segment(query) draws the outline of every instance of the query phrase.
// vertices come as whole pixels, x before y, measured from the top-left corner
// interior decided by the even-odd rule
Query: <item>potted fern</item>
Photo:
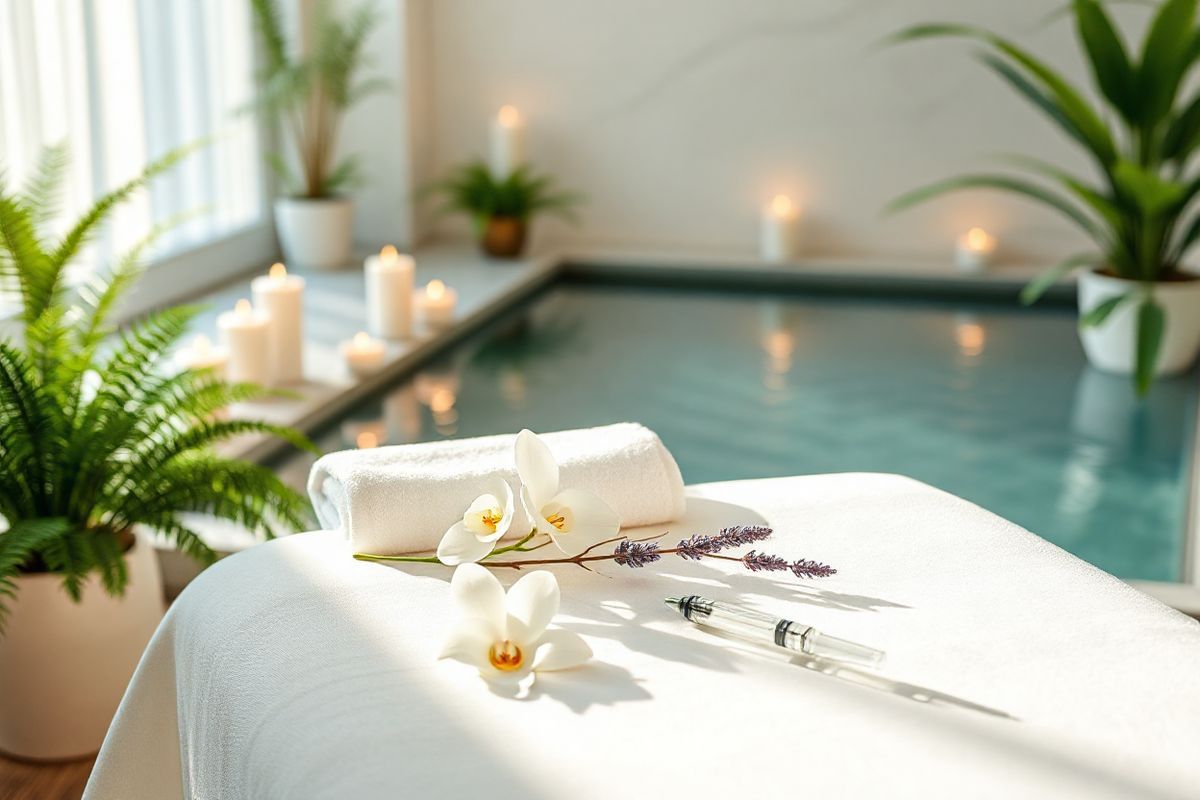
[[[110,271],[73,290],[66,285],[69,266],[113,209],[182,157],[178,151],[151,165],[139,177],[98,200],[61,238],[48,236],[40,224],[53,215],[53,198],[66,162],[62,150],[49,150],[29,186],[11,190],[0,177],[0,289],[21,299],[17,337],[0,338],[0,750],[26,758],[59,759],[95,753],[143,649],[162,615],[161,578],[148,534],[155,531],[185,553],[207,563],[215,556],[180,513],[202,512],[235,521],[267,535],[306,526],[307,504],[266,468],[217,456],[211,446],[234,435],[257,432],[280,436],[301,446],[311,446],[298,433],[262,422],[213,418],[217,408],[261,394],[256,386],[229,384],[208,370],[170,374],[160,368],[166,353],[187,328],[196,309],[176,308],[153,314],[118,334],[111,325],[112,311],[139,275],[139,260],[153,235],[114,262]]]
[[[381,79],[358,79],[365,62],[364,45],[377,19],[371,2],[359,7],[344,19],[334,16],[330,1],[316,2],[313,14],[310,53],[295,56],[289,53],[277,0],[251,0],[254,21],[264,56],[257,105],[275,118],[291,143],[299,169],[299,176],[278,153],[269,154],[266,161],[281,181],[285,195],[275,202],[276,227],[286,262],[299,268],[332,269],[344,267],[351,261],[353,210],[352,199],[344,193],[360,179],[358,160],[352,154],[337,161],[337,141],[344,114],[355,103],[386,85]]]
[[[1065,218],[1094,242],[1095,250],[1069,258],[1027,286],[1021,297],[1032,303],[1055,281],[1077,267],[1088,267],[1080,276],[1078,296],[1082,344],[1091,363],[1104,370],[1133,375],[1139,393],[1147,391],[1154,377],[1186,370],[1200,350],[1200,280],[1185,268],[1185,260],[1200,236],[1200,216],[1195,201],[1200,193],[1200,172],[1192,157],[1200,146],[1200,91],[1183,97],[1200,55],[1197,0],[1168,0],[1158,5],[1138,52],[1131,51],[1099,0],[1073,0],[1068,10],[1103,107],[1098,108],[1066,79],[1009,40],[981,28],[950,24],[921,25],[895,35],[896,42],[948,37],[969,39],[983,46],[981,61],[1084,151],[1093,166],[1091,175],[1080,176],[1032,158],[1016,156],[1008,161],[1020,174],[1007,171],[972,174],[936,183],[899,198],[892,207],[904,208],[950,191],[978,188],[996,189],[1031,199]]]
[[[424,192],[443,198],[438,215],[455,212],[462,213],[470,218],[476,239],[484,253],[495,258],[516,258],[524,251],[531,219],[539,213],[550,212],[574,221],[573,208],[582,201],[578,195],[557,190],[550,176],[535,174],[529,166],[521,166],[502,178],[496,178],[482,161],[473,161],[453,169],[447,177],[427,188]]]

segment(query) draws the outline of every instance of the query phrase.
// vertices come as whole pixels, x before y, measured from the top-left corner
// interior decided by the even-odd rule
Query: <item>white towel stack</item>
[[[461,518],[469,503],[485,490],[485,479],[497,473],[509,481],[516,493],[518,484],[513,458],[514,435],[496,436],[338,452],[323,456],[314,466],[307,486],[322,528],[343,531],[356,550],[381,554],[408,553],[435,549],[446,529]],[[559,463],[561,487],[586,489],[596,493],[614,509],[625,527],[664,523],[681,517],[685,510],[682,476],[675,461],[654,431],[633,422],[601,427],[550,433],[542,437]],[[513,531],[518,536],[528,531]]]

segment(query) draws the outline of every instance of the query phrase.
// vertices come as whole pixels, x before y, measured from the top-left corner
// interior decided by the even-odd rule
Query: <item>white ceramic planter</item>
[[[0,643],[0,751],[27,759],[60,760],[92,755],[97,752],[142,653],[163,615],[161,579],[154,549],[148,541],[141,539],[125,556],[131,581],[123,598],[110,598],[94,575],[85,582],[82,603],[74,604],[62,589],[58,575],[36,574],[17,578],[18,592]]]
[[[274,209],[277,232],[288,268],[325,270],[340,269],[348,266],[352,258],[353,204],[349,198],[334,197],[321,199],[283,198],[276,200]]]
[[[1157,364],[1156,375],[1168,375],[1181,372],[1191,366],[1200,350],[1200,280],[1157,283],[1152,288],[1154,299],[1165,310],[1165,329]],[[1081,340],[1089,361],[1099,369],[1120,374],[1131,374],[1135,369],[1136,349],[1137,302],[1124,303],[1100,325],[1080,329]],[[1137,282],[1088,271],[1080,275],[1078,289],[1078,305],[1081,316],[1109,298],[1137,288]]]

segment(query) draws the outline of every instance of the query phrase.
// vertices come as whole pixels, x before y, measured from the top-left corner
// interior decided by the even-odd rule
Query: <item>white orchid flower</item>
[[[506,593],[497,578],[486,568],[470,562],[457,567],[450,583],[451,594],[461,615],[445,644],[439,658],[451,658],[476,667],[482,677],[490,681],[528,689],[538,672],[566,669],[583,663],[591,657],[593,651],[577,633],[547,627],[559,609],[560,591],[554,575],[547,571],[534,571],[523,576]]]
[[[546,444],[530,430],[522,430],[515,440],[515,462],[522,486],[520,490],[522,505],[537,532],[548,535],[559,549],[567,553],[559,538],[568,534],[577,540],[598,540],[616,535],[620,527],[619,517],[603,500],[593,493],[582,489],[560,489],[558,465]]]
[[[475,499],[464,514],[462,520],[456,523],[446,531],[438,546],[437,557],[443,563],[451,566],[478,561],[493,551],[496,542],[508,533],[512,526],[516,510],[512,489],[506,481],[498,477],[490,480],[485,492]]]

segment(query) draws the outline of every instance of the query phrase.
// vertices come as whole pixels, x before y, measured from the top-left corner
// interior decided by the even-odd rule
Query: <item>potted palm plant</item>
[[[162,371],[163,357],[188,326],[196,309],[176,308],[152,314],[118,334],[109,322],[114,308],[139,275],[139,260],[153,235],[116,261],[108,272],[75,289],[67,286],[67,268],[112,210],[182,156],[179,151],[149,166],[141,176],[100,199],[59,239],[38,228],[49,217],[65,161],[62,150],[51,150],[27,187],[12,190],[0,180],[0,288],[21,298],[17,337],[0,339],[0,750],[23,757],[57,760],[96,752],[142,651],[162,615],[161,579],[149,534],[154,531],[187,554],[207,563],[215,557],[181,512],[203,512],[238,522],[268,535],[305,526],[307,503],[266,468],[217,456],[211,445],[251,431],[280,436],[303,447],[312,446],[294,431],[256,421],[214,418],[220,407],[261,394],[257,386],[229,384],[211,371]]]
[[[516,258],[523,252],[527,238],[529,223],[534,216],[544,212],[555,213],[571,221],[575,220],[573,209],[583,199],[578,195],[557,190],[550,176],[536,174],[529,166],[521,166],[502,178],[496,178],[484,162],[473,161],[453,169],[447,177],[427,188],[426,193],[440,196],[443,202],[437,213],[463,213],[471,219],[476,238],[483,252],[494,258]]]
[[[268,154],[267,163],[276,173],[286,193],[275,202],[276,227],[286,262],[299,268],[332,269],[344,267],[351,261],[353,210],[352,199],[343,193],[360,180],[358,161],[352,154],[337,161],[337,141],[344,113],[354,104],[387,84],[378,78],[359,79],[359,73],[365,62],[364,44],[377,18],[372,3],[364,4],[343,20],[334,15],[329,2],[317,2],[314,9],[310,52],[296,57],[289,53],[277,0],[251,0],[254,21],[264,54],[257,105],[276,118],[293,147],[300,176],[279,153]]]
[[[1094,169],[1084,177],[1032,158],[1016,156],[1008,161],[1015,170],[972,174],[935,183],[899,198],[892,206],[901,209],[952,190],[985,188],[1014,193],[1044,205],[1070,222],[1094,242],[1095,250],[1068,258],[1026,287],[1021,298],[1029,304],[1066,273],[1083,266],[1078,292],[1082,343],[1089,360],[1100,369],[1133,375],[1139,392],[1147,391],[1154,377],[1186,370],[1200,350],[1200,280],[1185,268],[1185,260],[1200,235],[1200,218],[1195,201],[1200,190],[1200,172],[1191,159],[1200,145],[1200,95],[1187,80],[1200,57],[1197,0],[1167,0],[1157,7],[1138,52],[1132,51],[1098,0],[1073,0],[1068,9],[1103,108],[1096,108],[1076,86],[1008,39],[979,28],[952,24],[921,25],[895,35],[896,42],[951,37],[968,39],[983,45],[981,61],[1085,152]]]

